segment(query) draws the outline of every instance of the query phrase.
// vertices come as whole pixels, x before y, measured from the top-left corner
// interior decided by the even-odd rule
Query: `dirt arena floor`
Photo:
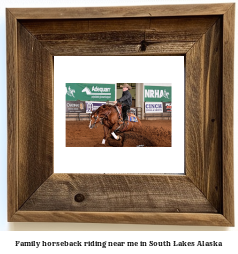
[[[66,121],[66,147],[108,147],[112,146],[135,147],[171,147],[171,120],[141,120],[142,126],[137,130],[133,131],[125,132],[121,134],[117,132],[117,135],[121,135],[122,137],[121,141],[117,141],[109,136],[105,145],[101,144],[104,135],[103,126],[99,124],[97,128],[89,129],[89,121]]]

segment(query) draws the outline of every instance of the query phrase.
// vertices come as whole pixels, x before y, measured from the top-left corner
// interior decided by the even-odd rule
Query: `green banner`
[[[145,85],[144,88],[144,101],[147,102],[171,102],[172,100],[172,87],[170,86],[149,86]]]
[[[74,101],[78,100],[83,101],[115,101],[115,90],[116,84],[108,84],[88,83],[66,83],[66,101]]]

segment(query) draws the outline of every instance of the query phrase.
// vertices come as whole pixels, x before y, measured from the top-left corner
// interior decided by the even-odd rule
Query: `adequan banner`
[[[66,83],[66,101],[68,100],[72,101],[76,100],[85,101],[115,101],[116,90],[116,84],[108,84],[88,83]]]

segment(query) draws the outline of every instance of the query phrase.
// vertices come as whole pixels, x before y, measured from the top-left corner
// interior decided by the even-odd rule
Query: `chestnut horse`
[[[104,137],[101,144],[105,144],[106,138],[109,132],[116,140],[120,139],[121,138],[114,133],[117,132],[121,132],[130,131],[137,127],[140,127],[141,125],[140,119],[137,117],[138,122],[129,122],[129,121],[124,123],[122,120],[122,109],[120,104],[115,104],[117,105],[104,105],[100,106],[97,110],[92,112],[89,127],[90,129],[95,128],[96,124],[100,123],[103,125],[104,131]],[[128,117],[132,114],[128,113]]]

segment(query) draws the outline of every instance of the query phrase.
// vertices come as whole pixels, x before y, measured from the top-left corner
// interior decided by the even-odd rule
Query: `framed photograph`
[[[233,87],[234,65],[234,32],[235,4],[186,5],[78,8],[6,8],[7,40],[8,138],[8,222],[75,222],[108,223],[129,223],[174,225],[234,226],[233,142]],[[56,91],[63,91],[65,101],[65,84],[58,86],[54,77],[54,67],[56,58],[67,56],[93,57],[116,56],[121,58],[136,57],[143,63],[147,57],[174,56],[183,56],[185,60],[183,74],[185,79],[184,94],[184,122],[183,168],[184,174],[156,173],[160,166],[160,153],[156,154],[157,162],[148,165],[148,148],[133,148],[144,153],[127,157],[137,162],[148,170],[142,172],[136,169],[132,172],[124,166],[124,171],[91,172],[86,169],[96,169],[99,164],[108,169],[122,165],[122,155],[118,152],[128,148],[116,147],[114,157],[110,156],[110,161],[100,147],[90,148],[90,159],[79,153],[77,162],[73,164],[81,171],[70,173],[67,166],[62,174],[57,172],[58,164],[54,161],[55,133],[55,105]],[[124,80],[92,80],[96,83],[127,82],[144,82],[144,93],[149,99],[144,102],[148,108],[157,107],[164,110],[171,110],[171,101],[166,101],[165,106],[150,98],[158,91],[151,88],[151,80],[134,81],[125,78]],[[84,104],[69,103],[69,110],[86,110],[86,99]],[[176,94],[172,83],[173,94],[173,118],[177,109],[174,103]],[[73,81],[67,83],[91,83],[90,79]],[[170,156],[174,168],[178,167],[176,156]],[[64,121],[66,112],[65,103],[62,104]],[[164,88],[163,92],[166,96],[169,90]],[[92,78],[96,70],[91,68]],[[72,87],[66,91],[72,95]],[[149,76],[148,68],[143,71]],[[96,154],[100,148],[100,157]],[[152,166],[156,171],[149,170]],[[148,64],[152,68],[154,64]]]
[[[54,59],[54,166],[54,173],[131,173],[156,174],[160,173],[179,174],[184,174],[184,56],[145,56],[141,57],[127,56],[73,56],[69,57],[57,56]],[[132,87],[128,92],[132,97],[132,102],[134,107],[130,107],[130,112],[134,109],[135,117],[128,113],[133,118],[128,121],[123,121],[121,104],[116,109],[114,101],[122,97],[124,83],[115,83],[109,82],[116,79],[133,80],[137,83],[127,83]],[[73,100],[86,103],[86,113],[67,113],[65,118],[63,105],[73,105],[66,100]],[[109,168],[103,163],[98,163],[96,167],[80,167],[78,153],[86,162],[90,161],[93,153],[95,160],[99,160],[107,154],[107,163],[114,166]],[[172,85],[174,94],[173,101],[175,110],[173,115],[164,111],[162,105],[172,100]],[[143,106],[145,101],[154,106],[160,105],[159,111],[150,111]],[[90,119],[92,112],[101,110],[102,117],[98,116],[98,121],[94,125],[94,118]],[[114,134],[122,138],[115,140],[111,129],[116,124]],[[110,128],[105,138],[105,124]],[[177,166],[175,168],[171,157],[176,158]],[[69,91],[73,91],[73,96],[68,95]],[[79,78],[84,83],[78,83]],[[120,163],[115,163],[116,158]],[[122,161],[125,166],[120,165]],[[88,95],[85,93],[88,88]],[[137,149],[142,147],[147,149]],[[141,160],[136,158],[146,158]],[[170,74],[173,69],[173,75]],[[116,152],[118,156],[114,157]]]

